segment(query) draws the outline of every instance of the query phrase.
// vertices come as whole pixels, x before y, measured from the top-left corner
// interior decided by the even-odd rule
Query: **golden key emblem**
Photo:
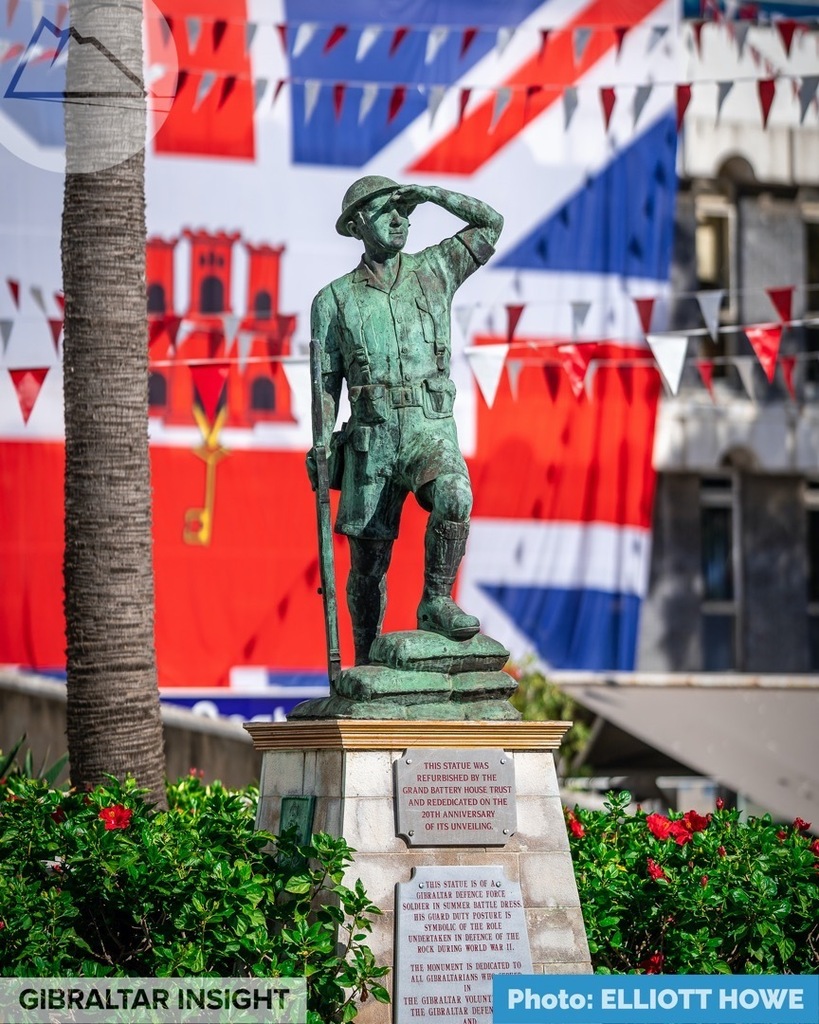
[[[186,544],[206,546],[211,543],[213,527],[216,481],[216,468],[219,460],[231,453],[220,445],[218,439],[227,415],[227,407],[222,407],[211,425],[202,411],[194,406],[193,413],[204,442],[193,452],[204,461],[206,469],[205,480],[205,496],[203,506],[190,508],[186,511],[183,538]]]

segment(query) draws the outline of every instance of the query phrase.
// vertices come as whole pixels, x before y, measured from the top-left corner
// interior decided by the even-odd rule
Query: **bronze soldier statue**
[[[385,580],[404,500],[411,491],[429,515],[425,538],[424,588],[417,613],[418,628],[463,641],[478,633],[480,622],[457,605],[450,595],[467,542],[472,495],[467,469],[459,447],[453,413],[455,387],[450,377],[452,297],[464,280],[492,256],[504,218],[484,202],[437,186],[400,185],[381,175],[359,178],[346,192],[335,230],[364,243],[364,253],[357,268],[323,288],[314,299],[311,316],[312,340],[320,351],[323,445],[329,446],[331,486],[340,486],[341,496],[335,530],[349,537],[351,564],[346,593],[353,626],[356,665],[368,664],[371,644],[380,631],[386,604]],[[416,254],[405,253],[411,211],[424,202],[434,203],[467,223],[457,234]],[[351,409],[351,420],[331,438],[344,378],[347,383]],[[315,450],[308,455],[308,471],[316,487]]]

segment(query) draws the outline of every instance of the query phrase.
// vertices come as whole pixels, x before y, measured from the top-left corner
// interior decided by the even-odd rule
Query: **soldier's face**
[[[395,203],[390,196],[374,198],[360,210],[355,222],[359,237],[364,243],[368,251],[378,252],[383,251],[395,253],[403,249],[407,242],[409,225],[408,210],[404,204]]]

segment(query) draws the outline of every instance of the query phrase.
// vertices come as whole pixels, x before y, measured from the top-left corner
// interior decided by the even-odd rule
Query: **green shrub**
[[[739,812],[718,806],[713,814],[654,815],[624,813],[630,793],[610,794],[605,811],[568,810],[567,817],[576,878],[595,970],[599,973],[751,974],[774,973],[816,973],[819,969],[819,842],[805,833],[810,824],[799,819],[784,829],[766,816],[742,821]]]
[[[576,704],[572,697],[557,687],[527,661],[518,666],[508,664],[505,669],[517,680],[518,686],[510,701],[520,711],[524,721],[572,721],[573,725],[566,733],[556,754],[556,770],[561,777],[570,773],[583,775],[583,771],[575,772],[571,765],[587,744],[590,735],[593,716],[585,709]]]
[[[232,792],[217,783],[206,786],[195,774],[168,787],[169,811],[159,813],[146,804],[132,779],[84,793],[54,790],[43,780],[10,775],[0,787],[0,974],[11,976],[215,976],[308,977],[309,1024],[352,1020],[358,999],[388,1000],[387,992],[375,981],[386,973],[365,943],[377,910],[358,881],[352,889],[341,882],[353,853],[343,840],[317,834],[308,846],[298,846],[290,832],[278,838],[253,829],[257,791]]]

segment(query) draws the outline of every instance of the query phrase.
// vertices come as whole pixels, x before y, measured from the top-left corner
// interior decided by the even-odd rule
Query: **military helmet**
[[[368,175],[357,180],[349,187],[344,196],[342,203],[342,212],[336,223],[336,231],[343,236],[350,236],[346,223],[353,217],[359,208],[371,199],[379,195],[391,193],[400,187],[398,183],[387,177],[378,175]]]

